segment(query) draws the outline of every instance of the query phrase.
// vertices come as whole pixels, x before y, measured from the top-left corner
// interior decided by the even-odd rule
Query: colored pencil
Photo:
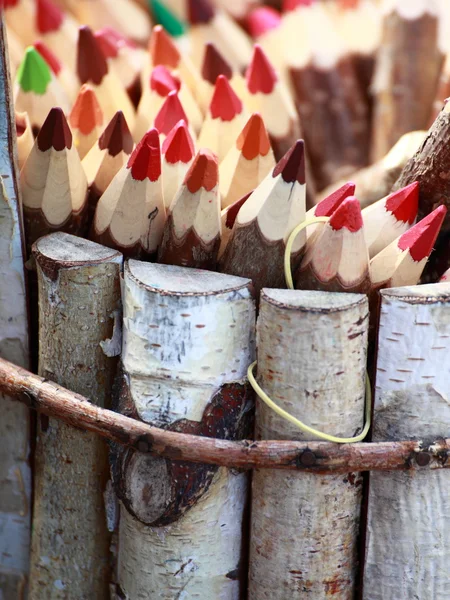
[[[35,20],[35,4],[33,0],[3,0],[3,3],[5,19],[8,29],[12,30],[23,45],[28,46],[32,44],[38,36]]]
[[[126,257],[154,257],[161,240],[166,216],[162,192],[160,149],[158,131],[152,128],[134,149],[128,161],[115,176],[98,202],[91,231],[91,239],[106,246],[120,250]]]
[[[184,120],[180,120],[169,133],[162,145],[162,167],[163,189],[164,203],[167,210],[169,208],[175,196],[183,182],[195,155],[195,150],[193,141],[188,128]]]
[[[162,142],[180,120],[184,120],[187,126],[189,127],[189,121],[180,100],[180,99],[176,90],[170,92],[164,100],[154,120],[154,127],[159,131]],[[192,137],[195,138],[195,135],[191,127],[190,132]]]
[[[74,105],[69,116],[69,120],[74,140],[74,144],[82,160],[97,141],[103,129],[103,114],[93,89],[88,84],[83,84],[80,90]]]
[[[36,16],[35,14],[37,34],[44,42],[73,73],[76,66],[76,44],[78,36],[78,28],[75,20],[69,15],[60,10],[51,0],[35,0]]]
[[[287,82],[286,67],[285,44],[283,39],[282,20],[280,13],[270,6],[259,6],[250,12],[247,17],[247,25],[253,39],[269,58],[271,62],[276,68],[279,75],[286,84]]]
[[[174,199],[170,207],[161,244],[158,253],[158,262],[162,263],[195,268],[215,270],[221,235],[220,202],[218,179],[218,163],[217,158],[210,150],[200,149],[186,175],[184,182]]]
[[[21,170],[34,144],[34,138],[30,121],[26,112],[21,112],[15,111],[15,120],[17,140],[17,146],[19,170]]]
[[[60,83],[66,94],[70,102],[74,102],[78,92],[79,86],[78,82],[73,70],[70,70],[65,64],[61,62],[52,50],[41,40],[37,40],[33,44],[35,48],[48,64],[52,72]]]
[[[249,119],[233,145],[221,163],[219,169],[220,190],[222,197],[222,209],[234,202],[250,191],[256,188],[266,176],[275,167],[275,161],[267,132],[263,120],[259,114],[255,113]]]
[[[237,216],[242,205],[246,202],[253,192],[252,190],[234,203],[221,210],[221,230],[222,234],[221,238],[221,242],[218,255],[218,259],[220,260],[227,246],[232,233]]]

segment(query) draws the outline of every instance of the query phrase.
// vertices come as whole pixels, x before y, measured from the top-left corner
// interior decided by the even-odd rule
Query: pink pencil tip
[[[161,174],[161,157],[158,131],[153,128],[146,133],[141,140],[132,153],[128,161],[127,166],[131,171],[133,179],[142,181],[147,178],[153,182],[158,180]]]
[[[171,91],[168,95],[155,118],[154,125],[159,132],[166,136],[181,119],[188,123],[187,117],[178,96],[177,91]]]
[[[413,182],[413,183],[403,188],[396,191],[389,196],[386,201],[386,210],[392,213],[396,218],[399,221],[412,224],[417,217],[419,194],[419,182]]]
[[[403,251],[408,250],[414,261],[418,262],[429,256],[432,250],[437,237],[446,214],[447,210],[445,206],[441,205],[401,236],[398,241],[398,247]]]
[[[246,73],[247,86],[250,92],[253,94],[260,92],[266,94],[270,94],[278,80],[278,77],[274,68],[259,44],[255,44],[252,59]]]
[[[153,68],[150,78],[150,88],[160,96],[165,97],[172,91],[179,91],[181,84],[180,80],[175,76],[163,65],[158,65]]]
[[[281,16],[275,9],[265,6],[256,8],[250,12],[247,18],[247,24],[250,34],[254,38],[258,38],[273,29],[279,27],[281,20]]]
[[[354,195],[355,189],[355,184],[352,182],[348,182],[336,190],[317,204],[314,213],[315,217],[328,217],[332,215],[343,201],[347,198]]]
[[[363,223],[360,204],[356,197],[352,196],[349,196],[342,202],[331,216],[328,224],[335,230],[339,230],[345,227],[347,229],[352,232],[357,232],[363,227]]]
[[[173,164],[179,162],[188,163],[193,158],[195,151],[193,141],[186,124],[184,120],[180,120],[170,132],[162,144],[162,152],[165,157],[166,162]]]

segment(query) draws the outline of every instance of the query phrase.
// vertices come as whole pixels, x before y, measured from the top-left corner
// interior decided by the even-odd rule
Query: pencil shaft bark
[[[450,424],[450,410],[448,402],[450,383],[447,366],[450,361],[450,330],[448,316],[450,308],[450,284],[406,287],[382,291],[374,417],[373,441],[390,441],[420,436],[429,439],[446,435]],[[364,579],[364,599],[369,600],[392,600],[402,598],[415,598],[419,600],[446,598],[450,593],[450,582],[446,571],[450,558],[450,476],[445,472],[418,471],[406,473],[371,473],[369,500],[367,551]]]
[[[95,598],[107,598],[109,572],[109,535],[107,530],[103,494],[108,476],[107,445],[93,433],[71,428],[56,420],[40,417],[35,465],[36,490],[33,517],[30,594],[35,600]],[[113,355],[120,351],[120,338],[114,353],[114,326],[120,314],[120,290],[119,279],[122,257],[120,253],[67,234],[57,233],[38,240],[33,249],[38,271],[40,336],[39,343],[39,374],[73,390],[87,395],[98,405],[107,407],[117,360]]]
[[[327,433],[340,436],[353,436],[363,425],[368,308],[365,296],[312,292],[264,290],[261,299],[261,309],[258,322],[258,381],[265,392],[280,406],[309,425]],[[324,598],[336,593],[340,599],[352,599],[354,594],[357,559],[357,541],[361,500],[362,479],[359,473],[348,472],[346,476],[332,474],[318,478],[311,474],[255,469],[252,491],[249,600],[276,600],[308,598]],[[257,402],[256,435],[258,439],[312,439],[273,411],[262,402]]]
[[[6,39],[4,24],[0,22],[0,356],[22,366],[28,367],[28,323],[23,259],[24,252],[21,217],[19,209],[19,191],[17,183],[18,175],[14,128],[14,114],[12,108]],[[0,393],[0,597],[15,600],[23,597],[26,589],[29,566],[31,474],[28,462],[29,446],[29,409],[12,402],[6,395]]]

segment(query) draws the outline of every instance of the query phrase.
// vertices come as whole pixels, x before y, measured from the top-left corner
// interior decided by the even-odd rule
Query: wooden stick
[[[94,91],[88,84],[83,84],[80,89],[76,100],[69,116],[69,121],[72,131],[74,144],[78,151],[81,161],[96,143],[103,129],[104,120],[102,111]]]
[[[209,272],[145,263],[129,260],[124,269],[124,352],[122,356],[124,374],[119,397],[119,411],[167,429],[226,439],[234,439],[245,434],[250,397],[245,371],[254,357],[254,305],[250,291],[250,281]],[[118,574],[119,594],[129,598],[164,596],[169,588],[172,598],[185,593],[200,598],[238,598],[243,591],[244,564],[241,552],[243,511],[246,503],[247,478],[245,474],[199,465],[153,458],[140,453],[117,449],[113,462],[113,475],[116,492],[122,502],[119,539]],[[147,491],[151,485],[151,497]]]
[[[309,425],[326,433],[341,436],[352,436],[362,428],[364,417],[364,399],[368,318],[368,305],[365,296],[266,289],[262,293],[258,327],[258,382],[267,394],[280,406]],[[326,598],[331,590],[341,600],[350,600],[354,597],[357,566],[357,543],[362,491],[362,474],[349,471],[346,476],[334,474],[320,478],[304,473],[287,473],[269,470],[257,470],[253,473],[249,587],[249,600],[279,600],[304,598],[305,590],[314,598]],[[256,435],[258,439],[312,439],[259,401],[256,416]],[[331,389],[334,401],[327,397]]]
[[[55,588],[75,598],[107,598],[109,563],[109,542],[103,497],[108,474],[107,448],[99,437],[42,417],[39,423],[35,465],[35,485],[30,584],[30,597],[39,600],[55,597]],[[120,289],[119,278],[123,259],[119,252],[64,233],[57,233],[40,239],[33,247],[33,254],[37,264],[39,285],[39,374],[79,392],[90,394],[99,406],[108,406],[120,347],[120,334],[117,323],[120,319]]]
[[[8,57],[5,28],[2,21],[0,25],[0,356],[27,368],[29,362],[28,349],[28,322],[24,268],[24,243],[20,210],[20,196],[14,131],[14,115],[8,68]],[[14,600],[25,596],[29,567],[31,482],[31,472],[29,462],[29,410],[10,401],[6,390],[1,390],[0,397],[0,488],[0,528],[2,532],[0,539],[0,595]]]
[[[432,440],[447,435],[450,423],[450,412],[447,400],[450,393],[450,382],[447,369],[450,359],[450,350],[447,321],[450,308],[450,284],[440,284],[391,289],[382,292],[373,434],[373,441],[391,441],[419,436]],[[364,576],[364,600],[397,600],[401,598],[447,598],[450,592],[450,585],[447,570],[450,558],[450,532],[448,526],[450,479],[446,473],[427,474],[419,471],[415,475],[399,473],[371,473],[369,500],[367,552]],[[424,465],[429,458],[425,455],[421,460]]]
[[[164,141],[161,148],[162,154],[162,167],[163,189],[164,203],[167,210],[169,208],[183,182],[195,155],[195,150],[193,141],[188,128],[184,120],[180,120],[174,127]]]

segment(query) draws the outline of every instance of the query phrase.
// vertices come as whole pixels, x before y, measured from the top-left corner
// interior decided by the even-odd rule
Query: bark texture
[[[251,297],[249,280],[204,271],[143,263],[132,260],[124,267],[124,311],[123,376],[118,405],[119,411],[166,429],[225,439],[243,438],[251,398],[246,380],[246,370],[254,355],[254,304]],[[185,597],[238,599],[243,592],[242,531],[247,485],[247,475],[213,466],[154,458],[140,452],[116,449],[112,457],[112,469],[117,494],[122,502],[118,564],[118,596],[131,600],[139,598],[173,600]]]
[[[340,436],[352,436],[363,426],[368,313],[367,299],[363,295],[273,290],[265,289],[262,294],[257,333],[258,347],[258,381],[265,392],[283,408],[309,425],[327,433]],[[341,600],[350,600],[354,597],[357,566],[357,542],[361,501],[362,479],[360,473],[349,472],[345,476],[333,474],[319,477],[309,474],[255,469],[252,491],[249,600],[275,600],[337,597]],[[259,401],[257,405],[256,424],[256,439],[312,439]]]
[[[30,594],[33,600],[101,599],[107,597],[109,573],[109,542],[103,498],[108,472],[107,445],[93,434],[42,416],[39,423],[35,463],[35,501],[34,505],[30,584]],[[39,375],[88,396],[99,406],[108,406],[117,359],[113,356],[121,352],[116,323],[120,317],[120,274],[122,255],[118,252],[64,233],[56,233],[40,239],[32,248],[38,271],[39,295]]]
[[[0,25],[0,356],[24,367],[28,367],[28,323],[23,259],[24,255],[21,216],[19,210],[19,191],[17,183],[18,175],[15,136],[15,125],[8,68],[8,60],[6,44],[6,32],[2,21]],[[29,463],[29,412],[27,408],[12,402],[7,396],[0,393],[0,592],[0,599],[11,600],[22,599],[26,591],[29,564],[30,530],[31,475]]]
[[[379,337],[373,436],[373,441],[421,438],[425,441],[445,436],[450,426],[450,382],[448,366],[450,362],[450,284],[430,285],[382,290],[382,298]],[[364,599],[369,600],[397,600],[402,597],[421,600],[449,598],[450,594],[448,567],[450,557],[450,476],[445,472],[418,471],[404,472],[371,473],[370,483],[366,561],[364,579]],[[425,456],[421,462],[426,466],[429,458]]]

